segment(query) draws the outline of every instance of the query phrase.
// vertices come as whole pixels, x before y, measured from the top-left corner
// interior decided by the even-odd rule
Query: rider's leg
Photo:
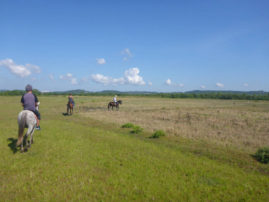
[[[34,112],[37,117],[37,127],[39,127],[41,116],[38,110],[35,110]]]

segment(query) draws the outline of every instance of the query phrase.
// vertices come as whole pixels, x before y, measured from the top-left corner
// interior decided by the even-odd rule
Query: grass
[[[1,109],[0,124],[0,157],[1,161],[0,168],[0,201],[128,201],[132,200],[143,201],[266,201],[269,196],[269,172],[267,173],[268,165],[260,164],[240,149],[236,150],[206,141],[197,141],[191,138],[172,136],[154,140],[148,137],[151,132],[146,130],[139,134],[130,134],[125,130],[120,128],[115,118],[108,121],[92,114],[106,113],[99,103],[105,103],[107,97],[75,97],[76,107],[74,116],[62,116],[65,111],[67,97],[59,96],[57,97],[40,97],[41,104],[40,109],[43,118],[41,123],[42,131],[35,131],[34,138],[35,142],[27,153],[17,152],[13,144],[17,138],[17,131],[16,116],[20,110],[19,97],[1,97],[0,104],[5,107]],[[119,111],[109,112],[115,115],[122,113],[122,107]],[[76,110],[83,107],[84,111],[78,114]],[[154,102],[145,98],[144,102]],[[128,96],[126,99],[137,99]],[[124,123],[129,122],[127,117]],[[129,106],[124,100],[124,105]]]
[[[124,103],[120,106],[120,110],[116,112],[108,112],[105,107],[110,98],[106,97],[98,97],[98,102],[92,103],[85,103],[78,108],[80,114],[85,117],[93,118],[100,121],[114,123],[120,125],[129,122],[139,126],[152,133],[157,130],[164,130],[168,136],[174,139],[186,138],[198,141],[204,141],[223,146],[232,146],[245,152],[254,153],[260,147],[268,146],[269,140],[269,123],[269,101],[210,100],[198,99],[177,99],[155,98],[133,97],[123,97]],[[91,110],[87,110],[90,106]]]
[[[159,131],[155,131],[151,137],[152,138],[159,138],[163,136],[165,136],[165,132],[162,130],[157,130]]]

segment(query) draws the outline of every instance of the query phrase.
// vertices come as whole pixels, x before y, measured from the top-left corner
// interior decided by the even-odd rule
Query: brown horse
[[[73,108],[74,106],[72,102],[68,102],[67,107],[67,115],[72,115],[73,113]]]
[[[112,109],[112,111],[115,106],[118,111],[119,109],[119,104],[122,104],[122,101],[120,100],[115,103],[116,102],[109,102],[108,105],[108,109],[109,111],[111,107]]]

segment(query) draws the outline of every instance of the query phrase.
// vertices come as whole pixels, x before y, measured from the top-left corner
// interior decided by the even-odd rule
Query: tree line
[[[54,92],[40,92],[39,90],[35,89],[34,88],[33,93],[40,96],[40,95],[45,96],[63,95],[67,95],[70,93],[77,96],[113,96],[116,94],[120,96],[138,96],[145,97],[168,98],[182,98],[205,99],[214,99],[237,100],[269,100],[269,93],[260,93],[255,94],[255,92],[248,93],[240,92],[203,92],[197,92],[175,93],[163,93],[145,92],[141,93],[137,92],[121,92],[117,91],[113,92],[113,91],[98,92],[76,91]],[[21,96],[26,92],[22,90],[12,90],[10,91],[2,91],[0,92],[0,96]]]

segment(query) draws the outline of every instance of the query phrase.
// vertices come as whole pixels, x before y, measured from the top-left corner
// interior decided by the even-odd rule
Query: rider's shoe
[[[37,125],[36,130],[41,130],[40,126],[38,126]]]

